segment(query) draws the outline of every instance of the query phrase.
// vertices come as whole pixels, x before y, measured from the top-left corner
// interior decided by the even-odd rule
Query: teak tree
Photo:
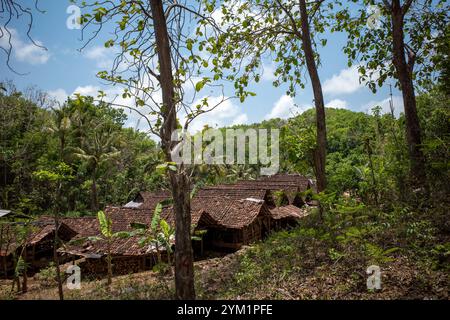
[[[349,57],[349,67],[357,60],[361,79],[375,92],[377,85],[381,87],[388,78],[396,78],[398,86],[402,92],[406,125],[406,136],[409,150],[411,183],[414,188],[427,189],[425,166],[425,159],[422,149],[421,128],[417,112],[415,86],[425,86],[436,79],[437,73],[433,72],[436,41],[441,38],[448,23],[448,14],[449,6],[443,0],[435,1],[429,0],[423,1],[407,0],[403,1],[397,0],[363,0],[365,6],[358,10],[356,14],[352,13],[348,6],[336,12],[334,18],[336,25],[333,30],[346,31],[348,35],[348,42],[344,49]],[[370,6],[376,6],[372,13],[366,9]]]
[[[67,164],[61,161],[53,168],[48,170],[43,169],[33,172],[34,179],[42,183],[47,184],[50,190],[54,190],[52,196],[54,204],[52,207],[55,232],[54,230],[53,249],[53,258],[56,270],[56,278],[58,285],[58,292],[60,300],[64,300],[62,280],[60,270],[59,256],[57,251],[61,243],[58,232],[61,225],[60,221],[61,195],[64,183],[73,179],[72,170]]]
[[[316,143],[314,151],[314,170],[317,181],[317,188],[319,192],[326,188],[326,174],[325,170],[327,145],[324,100],[320,78],[318,72],[319,56],[317,50],[317,37],[325,31],[328,19],[323,19],[330,7],[324,6],[323,1],[307,2],[303,0],[298,1],[288,0],[255,0],[242,2],[237,0],[224,0],[221,5],[221,26],[225,29],[218,42],[212,41],[207,49],[216,56],[213,62],[217,78],[223,76],[222,69],[229,69],[231,73],[225,77],[229,80],[234,81],[237,95],[244,98],[251,93],[244,90],[249,84],[250,80],[260,81],[262,76],[264,59],[273,58],[276,68],[274,75],[277,79],[272,83],[277,87],[283,82],[287,82],[289,86],[287,94],[294,96],[298,87],[305,88],[303,73],[306,67],[313,90],[316,115]],[[320,45],[326,45],[326,39],[320,39]],[[213,8],[217,1],[210,1]]]
[[[179,137],[175,137],[179,128],[186,132],[190,123],[199,115],[212,110],[228,98],[222,97],[220,103],[210,107],[205,99],[197,105],[185,100],[184,94],[186,86],[192,85],[196,93],[212,80],[205,77],[194,84],[193,80],[207,64],[207,60],[198,55],[192,47],[192,27],[200,23],[206,29],[209,25],[215,30],[214,20],[203,13],[202,2],[147,0],[122,0],[124,1],[84,2],[80,3],[84,14],[79,21],[83,24],[82,31],[84,35],[91,26],[94,30],[86,45],[96,38],[104,26],[112,26],[114,36],[104,44],[108,48],[115,48],[118,52],[110,71],[101,71],[98,76],[112,84],[124,87],[122,98],[132,102],[127,104],[114,101],[112,104],[133,110],[145,119],[152,133],[160,138],[172,194],[176,228],[175,235],[175,279],[177,299],[195,299],[194,280],[193,255],[190,230],[191,221],[189,191],[190,183],[187,164],[174,164],[172,158],[183,142],[184,133]],[[105,97],[102,92],[99,97]],[[197,33],[195,37],[202,36]],[[184,124],[180,119],[184,118]]]

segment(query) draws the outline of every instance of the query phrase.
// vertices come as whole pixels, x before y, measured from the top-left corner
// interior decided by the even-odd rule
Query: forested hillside
[[[424,150],[428,161],[427,172],[430,178],[429,200],[403,192],[408,185],[407,151],[404,135],[404,118],[382,113],[377,105],[370,114],[341,109],[327,109],[328,147],[327,170],[329,185],[326,193],[312,196],[322,204],[322,213],[315,209],[293,229],[274,233],[265,241],[244,249],[237,254],[196,263],[196,289],[200,298],[249,298],[304,299],[431,298],[448,298],[446,291],[449,256],[448,187],[448,166],[449,118],[448,97],[438,88],[419,97],[419,111],[424,131]],[[107,105],[94,105],[91,98],[70,99],[61,109],[45,108],[22,93],[14,91],[0,96],[6,126],[2,128],[3,143],[2,162],[2,205],[22,214],[37,216],[57,211],[63,216],[92,215],[107,204],[122,204],[133,198],[138,191],[167,188],[167,181],[156,167],[161,156],[155,143],[146,134],[123,126],[126,114]],[[281,171],[301,173],[314,178],[310,154],[314,147],[313,123],[314,111],[309,110],[288,120],[275,119],[238,128],[281,128]],[[89,282],[81,293],[65,292],[67,298],[102,299],[170,298],[174,291],[172,275],[163,268],[155,273],[145,273],[115,280],[112,289],[105,291],[98,281]],[[241,179],[254,179],[258,177],[258,165],[227,165],[204,169],[200,165],[194,173],[193,180],[198,186],[228,183]],[[56,298],[55,289],[47,289],[53,281],[49,267],[36,276],[25,298]],[[369,291],[364,287],[365,277],[362,272],[370,264],[378,265],[383,269],[383,291]],[[58,183],[63,191],[58,199]]]
[[[70,100],[61,108],[39,105],[39,101],[12,88],[9,92],[0,94],[2,113],[2,146],[1,177],[2,188],[1,207],[12,209],[24,214],[39,215],[51,212],[56,206],[62,213],[74,215],[93,214],[106,205],[122,204],[133,198],[139,191],[164,189],[169,186],[162,172],[155,169],[162,157],[157,144],[146,133],[123,127],[127,114],[121,109],[114,108],[105,104],[95,105],[92,98],[86,97]],[[373,106],[371,114],[341,109],[327,109],[328,146],[327,155],[328,191],[341,195],[345,193],[361,198],[365,203],[383,206],[389,201],[408,201],[408,195],[401,191],[408,185],[407,147],[404,135],[404,118],[402,113],[398,119],[390,113],[382,113],[380,106]],[[445,195],[448,191],[448,147],[449,117],[448,100],[442,90],[436,89],[418,97],[419,112],[424,132],[424,150],[429,161],[427,170],[430,177],[430,187],[436,202],[445,201]],[[314,178],[312,153],[315,147],[314,110],[309,110],[288,120],[274,119],[250,125],[233,126],[236,128],[281,128],[281,172],[296,172]],[[211,168],[198,166],[192,180],[199,186],[255,178],[259,175],[258,165],[224,165]],[[56,195],[53,189],[55,183],[61,183],[63,197],[56,204]],[[40,92],[34,89],[35,97]]]
[[[144,133],[123,126],[127,116],[123,111],[104,104],[94,105],[92,98],[82,98],[71,100],[60,108],[56,105],[41,105],[32,96],[16,91],[13,86],[7,93],[0,94],[0,102],[2,122],[1,133],[2,140],[1,169],[1,207],[11,209],[27,215],[38,215],[50,212],[54,209],[67,214],[87,214],[92,213],[108,204],[122,204],[142,190],[160,189],[163,178],[154,170],[158,162],[159,152],[156,144]],[[60,184],[62,197],[56,200],[55,186]],[[35,96],[44,94],[32,89]]]
[[[0,0],[0,299],[127,299],[156,298],[184,300],[228,298],[277,299],[448,299],[450,255],[450,61],[450,4],[444,0],[317,0],[164,0],[100,1]]]

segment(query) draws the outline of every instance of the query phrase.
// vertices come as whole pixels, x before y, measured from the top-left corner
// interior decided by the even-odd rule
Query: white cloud
[[[248,116],[244,113],[242,113],[241,109],[237,105],[233,104],[231,100],[226,100],[223,102],[214,109],[195,118],[190,125],[189,130],[192,133],[202,130],[205,125],[212,127],[222,127],[232,125],[243,124],[248,122]],[[208,102],[209,106],[215,106],[222,100],[221,96],[208,97]],[[192,105],[197,105],[203,99],[200,99]]]
[[[145,131],[149,129],[146,121],[137,113],[136,113],[125,106],[135,107],[135,102],[134,98],[122,98],[122,88],[118,87],[108,87],[104,88],[92,85],[78,86],[70,95],[67,91],[61,88],[55,90],[51,90],[47,92],[51,98],[53,98],[63,104],[69,96],[73,98],[76,93],[86,96],[92,96],[97,99],[99,89],[102,90],[107,96],[103,99],[107,102],[111,102],[115,104],[113,107],[123,109],[127,116],[127,120],[125,124],[126,127],[131,127]],[[139,107],[141,112],[145,115],[149,115],[150,109],[143,107]],[[155,100],[159,100],[157,96]],[[126,107],[119,107],[124,106]]]
[[[113,60],[112,56],[115,51],[114,50],[114,49],[105,48],[104,46],[94,46],[94,47],[87,49],[84,53],[84,57],[90,60],[96,61],[95,62],[97,67],[100,68],[104,69],[111,68],[113,65],[114,60]]]
[[[371,101],[361,106],[360,110],[366,113],[372,114],[372,108],[376,106],[380,106],[382,110],[382,113],[391,113],[390,104],[390,98],[386,98],[386,99],[379,101]],[[393,96],[392,98],[394,110],[394,114],[397,118],[404,109],[403,100],[401,96]]]
[[[96,86],[89,85],[87,86],[80,86],[76,88],[72,94],[72,95],[79,94],[85,96],[90,96],[97,97],[98,95],[98,91],[101,90],[100,87]]]
[[[331,94],[335,95],[340,94],[349,94],[355,92],[364,86],[364,84],[360,83],[359,78],[358,66],[353,66],[346,69],[341,70],[339,73],[334,75],[330,78],[325,81],[323,87],[323,92],[326,94]]]
[[[264,81],[274,81],[276,78],[275,73],[274,75],[276,68],[276,65],[273,63],[269,64],[264,64],[263,67],[263,73],[261,79]]]
[[[248,118],[247,114],[241,114],[235,118],[232,123],[232,125],[236,125],[249,123],[248,122]]]
[[[9,29],[11,40],[8,35],[4,28],[0,27],[0,32],[3,36],[0,39],[0,47],[8,49],[10,46],[9,42],[11,42],[12,50],[12,55],[19,61],[35,65],[40,64],[45,64],[49,60],[50,56],[49,52],[45,49],[43,43],[37,40],[34,40],[35,44],[32,43],[31,40],[24,42],[18,32],[14,29]]]
[[[89,59],[95,60],[102,59],[106,58],[108,55],[108,49],[103,46],[95,46],[95,47],[88,49],[84,54],[85,57]]]
[[[271,111],[268,115],[266,115],[265,119],[280,118],[284,119],[288,118],[292,116],[296,107],[293,98],[287,95],[282,95],[277,102],[275,102],[274,106]]]
[[[345,109],[348,109],[348,104],[346,101],[339,99],[333,99],[324,106],[327,108]]]
[[[58,88],[60,89],[52,90],[47,92],[50,97],[50,98],[54,99],[58,102],[62,104],[63,103],[67,100],[68,95],[66,91],[64,89]]]

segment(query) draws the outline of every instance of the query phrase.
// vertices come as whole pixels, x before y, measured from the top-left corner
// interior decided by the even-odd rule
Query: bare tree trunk
[[[107,259],[108,274],[107,281],[108,286],[110,286],[112,283],[112,265],[111,248],[111,239],[108,238],[107,241],[108,252]]]
[[[91,195],[91,209],[92,211],[97,212],[99,208],[98,201],[97,183],[97,179],[96,175],[97,173],[95,168],[92,175]]]
[[[15,280],[17,284],[17,293],[20,293],[21,291],[21,287],[20,276],[17,276],[15,279]],[[14,285],[13,286],[14,288]]]
[[[376,205],[378,205],[378,192],[377,183],[375,175],[373,162],[372,157],[372,149],[370,145],[370,139],[367,139],[365,142],[366,146],[366,150],[368,155],[369,161],[369,167],[371,171],[372,184],[374,200]]]
[[[24,294],[27,292],[28,288],[28,281],[27,272],[28,272],[26,264],[27,262],[27,250],[26,247],[23,254],[24,266],[23,276],[22,289],[22,293]]]
[[[5,279],[8,279],[8,275],[7,262],[7,257],[5,256],[3,257],[1,258],[3,258],[4,268],[4,273]]]
[[[3,249],[5,240],[7,238],[9,237],[9,227],[7,232],[6,228],[2,225],[0,230],[0,251],[4,251],[1,249]],[[7,279],[7,267],[6,263],[7,263],[6,257],[7,251],[8,253],[8,245],[6,245],[6,249],[4,250],[5,254],[3,257],[2,255],[3,268],[5,279]],[[5,239],[4,238],[3,234],[4,236],[5,234]]]
[[[316,114],[317,140],[317,146],[314,155],[314,163],[317,182],[317,191],[320,192],[326,188],[326,174],[325,170],[326,160],[326,150],[327,140],[326,133],[325,110],[324,101],[321,83],[318,73],[312,46],[307,9],[305,0],[299,0],[301,23],[301,29],[302,45],[305,56],[308,71],[311,81],[313,89]]]
[[[169,171],[169,176],[174,204],[175,224],[176,229],[175,234],[176,241],[175,248],[175,277],[176,299],[195,299],[193,259],[193,255],[190,230],[191,224],[190,202],[189,191],[189,180],[182,168],[178,168],[177,172]],[[161,134],[162,146],[166,157],[166,161],[171,161],[171,152],[173,145],[171,138],[172,134],[176,128],[176,115],[175,92],[171,60],[171,54],[168,34],[166,20],[164,13],[163,5],[161,0],[150,0],[152,15],[153,19],[160,71],[159,81],[162,89],[163,106],[162,110],[163,116],[163,124],[161,130]]]
[[[64,296],[62,282],[60,269],[60,265],[59,258],[57,250],[59,245],[59,239],[58,234],[59,224],[58,213],[55,212],[55,218],[54,216],[55,226],[54,242],[53,247],[53,256],[56,272],[56,277],[58,285],[58,292],[60,300],[64,300]]]
[[[406,132],[410,161],[410,174],[413,186],[427,189],[426,181],[425,162],[425,158],[421,149],[421,130],[417,111],[415,93],[412,76],[415,58],[413,53],[406,51],[404,40],[404,10],[401,5],[399,0],[393,0],[391,11],[393,43],[393,60],[402,93],[404,106],[406,125]],[[408,54],[408,62],[405,55]]]
[[[177,299],[195,299],[194,278],[193,255],[191,235],[191,225],[190,202],[189,185],[187,176],[184,174],[170,172],[170,178],[172,186],[172,193],[174,201],[174,209],[176,217],[176,224],[175,237],[176,241],[175,246],[175,271],[176,293]]]

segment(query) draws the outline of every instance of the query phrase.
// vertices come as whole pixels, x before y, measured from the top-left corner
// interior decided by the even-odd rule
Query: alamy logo
[[[74,5],[71,5],[67,8],[66,13],[70,15],[66,21],[66,25],[68,29],[72,30],[77,29],[81,29],[81,10],[78,6]]]
[[[70,275],[67,279],[67,288],[70,290],[80,290],[81,288],[81,270],[79,266],[75,265],[72,265],[67,268],[66,273]]]
[[[278,172],[280,160],[279,153],[279,142],[280,134],[278,129],[271,129],[270,132],[266,129],[228,129],[224,130],[214,129],[209,129],[192,136],[187,131],[176,130],[172,135],[172,141],[178,143],[171,154],[173,162],[178,164],[191,165],[207,164],[212,165],[236,164],[241,165],[248,164],[260,165],[260,175],[272,175]]]
[[[374,30],[379,29],[382,27],[381,22],[381,11],[379,7],[375,5],[371,5],[367,7],[367,11],[368,17],[366,24],[368,28]]]
[[[370,290],[376,290],[374,289],[380,290],[381,288],[381,271],[380,267],[375,265],[372,265],[367,268],[366,272],[369,276],[367,279],[367,289]]]

